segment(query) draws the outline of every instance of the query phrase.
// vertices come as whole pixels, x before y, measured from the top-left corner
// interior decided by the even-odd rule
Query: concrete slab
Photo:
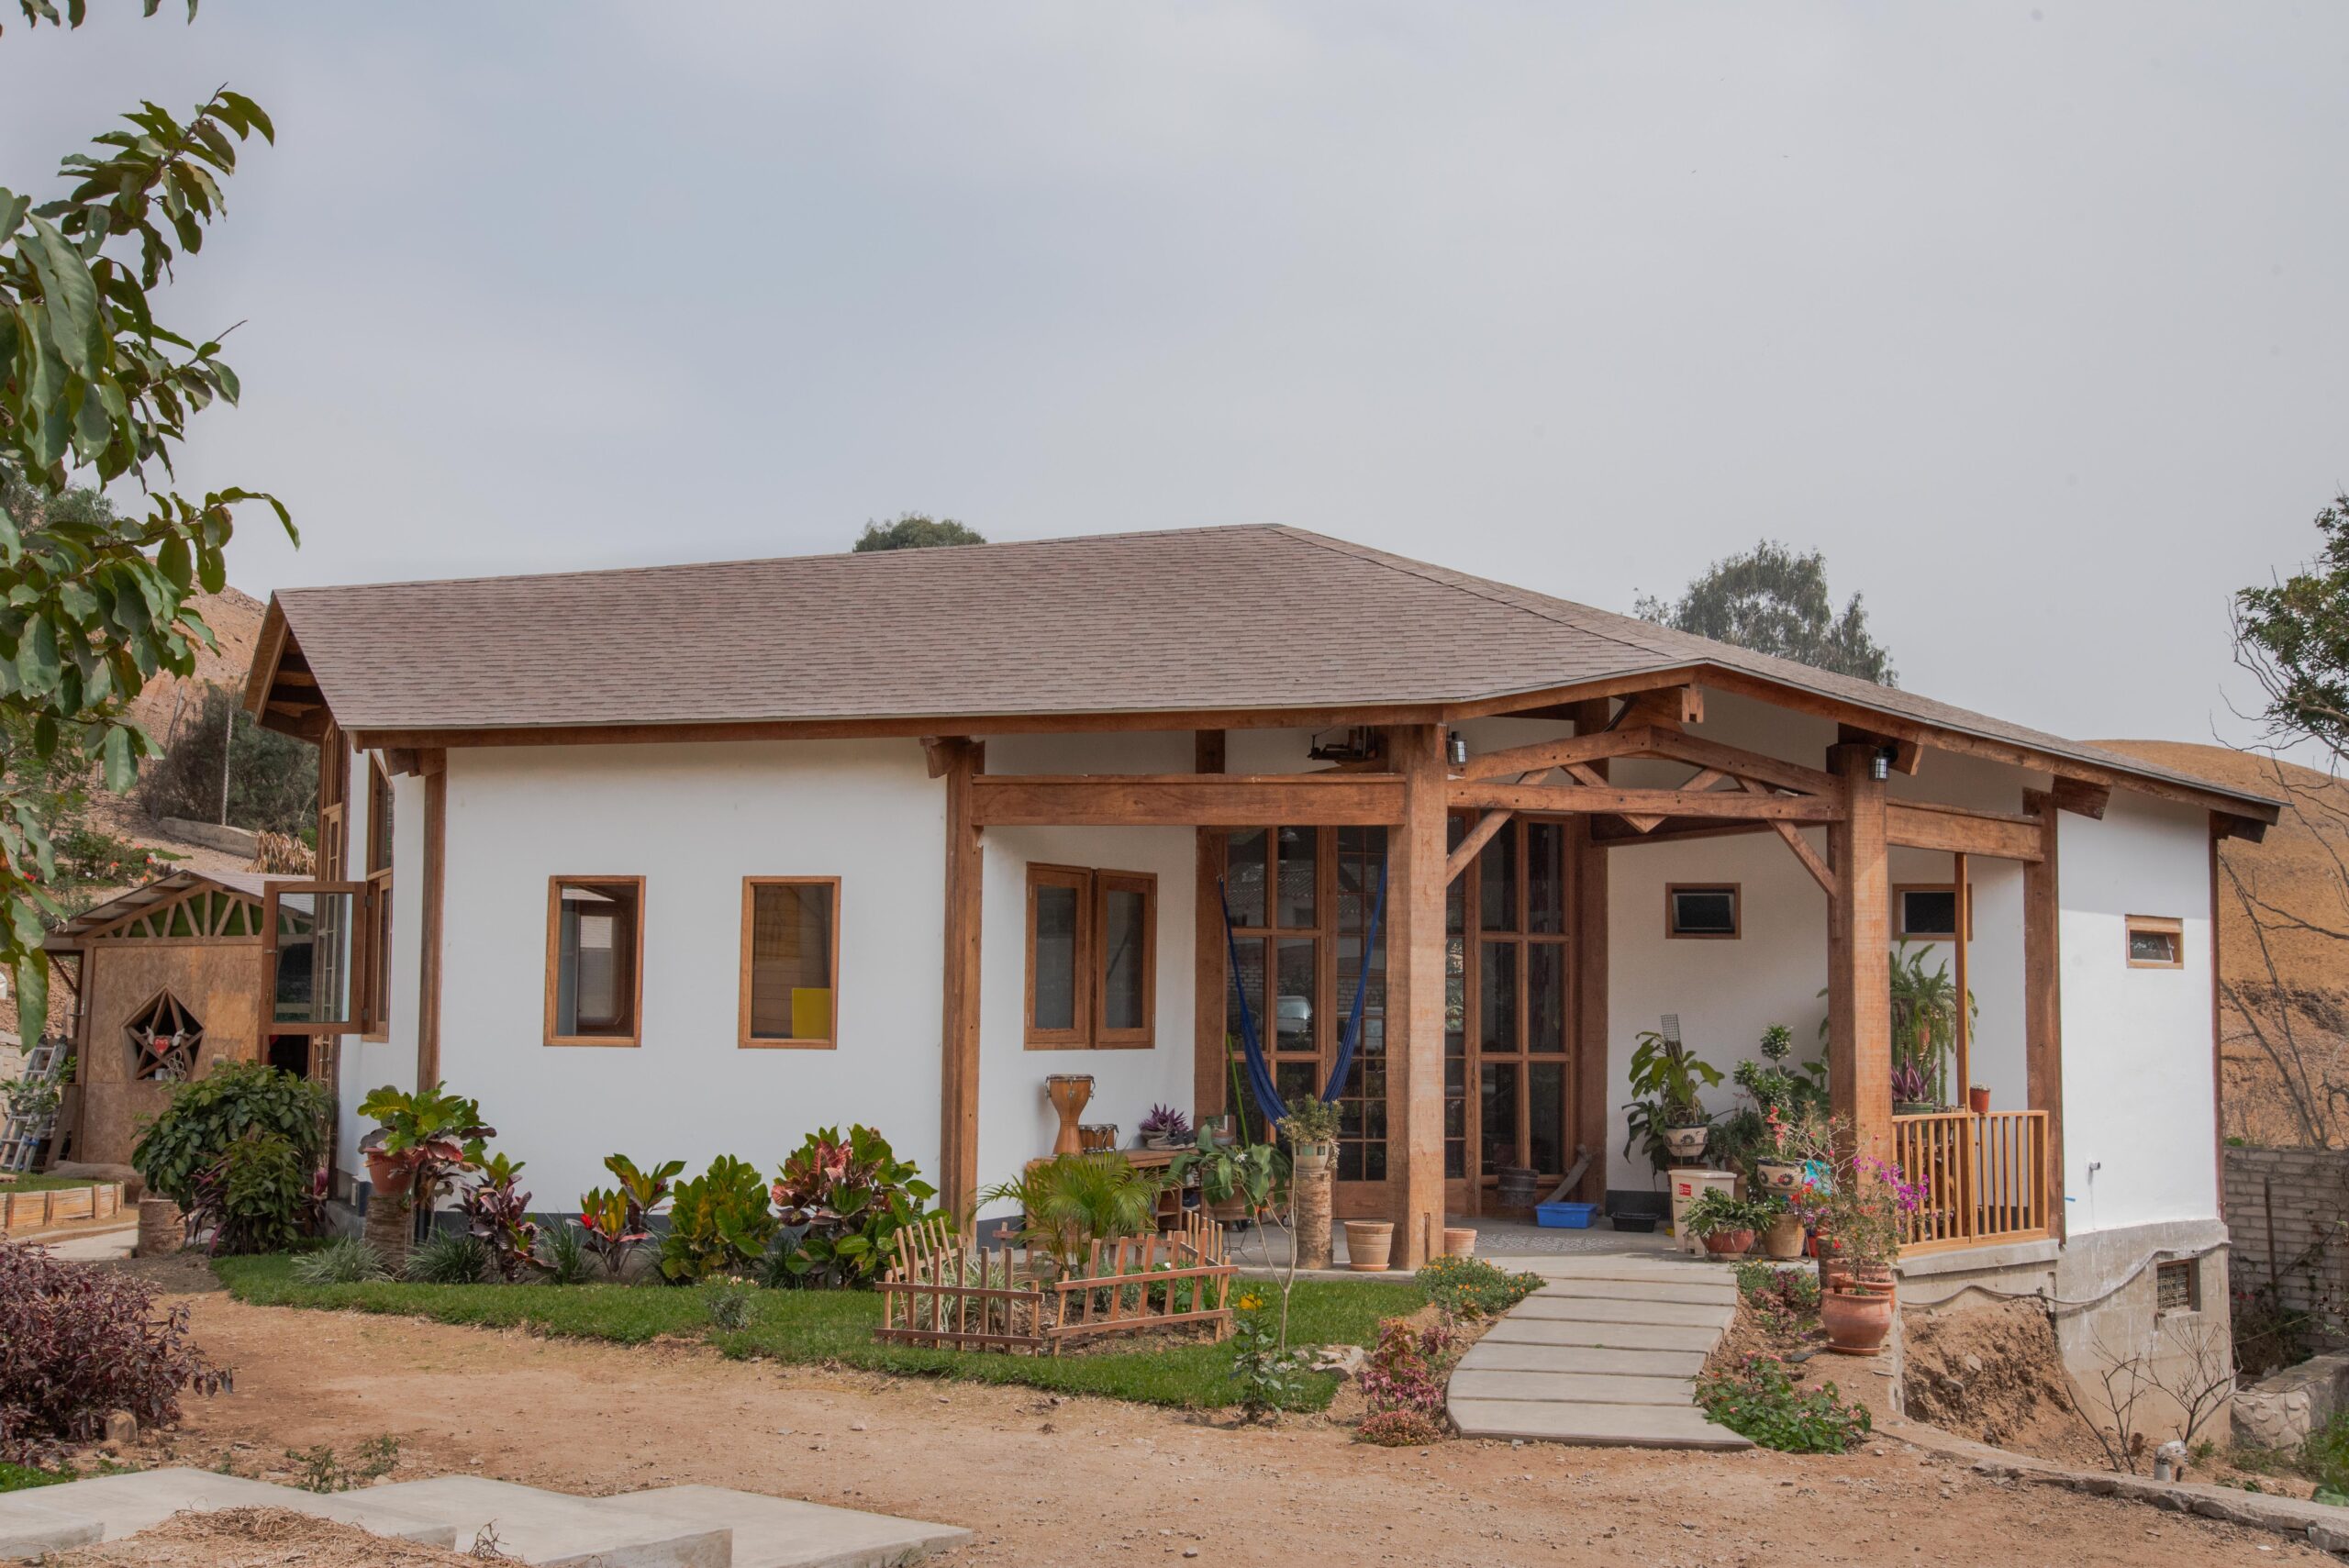
[[[1464,1368],[1455,1371],[1449,1381],[1449,1400],[1538,1400],[1574,1404],[1689,1407],[1693,1395],[1692,1379],[1614,1373],[1478,1370]]]
[[[104,1538],[104,1527],[95,1519],[46,1509],[22,1493],[0,1496],[0,1561],[35,1561],[50,1553],[101,1542]]]
[[[1487,1337],[1468,1349],[1458,1364],[1459,1370],[1531,1373],[1612,1373],[1664,1378],[1693,1379],[1701,1369],[1707,1353],[1700,1350],[1657,1351],[1591,1346],[1561,1346],[1494,1340]]]
[[[1658,1258],[1618,1257],[1553,1257],[1509,1261],[1508,1266],[1519,1272],[1533,1273],[1553,1279],[1610,1279],[1633,1281],[1651,1280],[1686,1282],[1717,1281],[1734,1285],[1733,1274],[1717,1265]]]
[[[1718,1333],[1726,1329],[1734,1314],[1734,1306],[1577,1296],[1534,1295],[1512,1308],[1509,1317],[1591,1322],[1705,1328]]]
[[[1707,1420],[1693,1406],[1672,1407],[1579,1404],[1530,1400],[1468,1399],[1451,1401],[1447,1409],[1463,1436],[1498,1439],[1518,1439],[1597,1446],[1629,1446],[1736,1451],[1753,1447],[1747,1439]]]
[[[1542,1287],[1535,1296],[1546,1299],[1573,1298],[1664,1302],[1699,1305],[1717,1307],[1733,1307],[1737,1293],[1733,1282],[1647,1280],[1636,1281],[1578,1278],[1555,1281]]]
[[[382,1498],[382,1489],[352,1494],[320,1495],[263,1482],[188,1468],[175,1467],[76,1481],[0,1496],[0,1522],[18,1509],[36,1509],[97,1524],[106,1542],[149,1529],[182,1510],[248,1507],[273,1507],[351,1524],[376,1534],[444,1547],[456,1545],[455,1532],[431,1516]]]
[[[659,1516],[705,1526],[724,1526],[732,1531],[732,1568],[890,1568],[969,1541],[971,1531],[960,1528],[707,1485],[680,1485],[588,1500],[592,1507],[625,1515]]]
[[[485,1530],[494,1530],[497,1550],[506,1556],[545,1568],[731,1568],[731,1532],[721,1524],[695,1523],[662,1515],[625,1513],[604,1506],[612,1500],[589,1498],[475,1476],[450,1475],[372,1488],[370,1496],[451,1526],[462,1546],[469,1546]]]
[[[1478,1344],[1526,1344],[1565,1347],[1609,1347],[1631,1350],[1684,1351],[1709,1353],[1720,1336],[1718,1329],[1694,1326],[1595,1322],[1557,1318],[1520,1318],[1511,1314],[1490,1327]]]

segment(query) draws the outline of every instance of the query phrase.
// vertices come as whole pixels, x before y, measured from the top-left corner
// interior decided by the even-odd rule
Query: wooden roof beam
[[[1820,822],[1840,819],[1844,808],[1841,798],[1830,798],[1662,789],[1508,784],[1475,781],[1454,781],[1450,787],[1450,803],[1456,806],[1507,809],[1536,813],[1703,817]]]
[[[1655,750],[1656,733],[1645,726],[1634,726],[1587,735],[1534,743],[1491,751],[1472,758],[1453,776],[1466,780],[1480,780],[1613,758],[1648,755]]]
[[[1269,822],[1343,826],[1399,824],[1403,819],[1403,785],[1399,774],[1351,773],[1260,775],[1213,774],[1036,776],[977,774],[971,781],[973,822],[977,826],[1127,826],[1254,827]]]
[[[2071,778],[2058,777],[2054,782],[2051,796],[2056,808],[2100,820],[2107,811],[2112,785]]]

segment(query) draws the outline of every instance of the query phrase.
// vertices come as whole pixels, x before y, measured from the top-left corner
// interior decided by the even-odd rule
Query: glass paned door
[[[1497,1173],[1503,1166],[1532,1168],[1541,1178],[1562,1178],[1573,1147],[1570,1067],[1574,1022],[1570,920],[1571,827],[1557,819],[1518,817],[1500,828],[1447,894],[1446,1175],[1459,1184],[1451,1200],[1480,1212],[1494,1209]],[[1474,819],[1454,817],[1451,836],[1455,846]]]

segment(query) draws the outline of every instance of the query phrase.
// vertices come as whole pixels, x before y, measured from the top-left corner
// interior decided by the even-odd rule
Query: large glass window
[[[830,1048],[838,1043],[837,987],[839,879],[745,877],[743,884],[743,939],[740,1044],[744,1047]]]
[[[640,1000],[643,878],[559,877],[551,880],[546,1040],[549,1045],[637,1045],[640,1041]]]
[[[1475,1151],[1475,1174],[1490,1187],[1500,1166],[1530,1166],[1543,1176],[1562,1176],[1572,1145],[1568,1047],[1572,1031],[1570,926],[1571,827],[1555,819],[1520,817],[1500,828],[1447,893],[1447,946],[1445,1159],[1447,1178],[1470,1176],[1469,1149]],[[1451,840],[1455,848],[1474,821],[1463,816],[1451,823]]]

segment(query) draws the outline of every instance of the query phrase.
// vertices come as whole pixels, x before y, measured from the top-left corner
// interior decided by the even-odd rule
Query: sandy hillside
[[[2325,1082],[2349,1086],[2349,940],[2293,928],[2294,921],[2349,932],[2349,784],[2310,768],[2210,745],[2154,741],[2104,741],[2108,748],[2229,784],[2289,799],[2284,817],[2256,844],[2237,838],[2223,841],[2220,901],[2221,970],[2232,1003],[2223,1020],[2226,1131],[2264,1144],[2349,1143],[2349,1120],[2320,1110],[2314,1138],[2299,1105],[2317,1105]],[[2245,895],[2267,907],[2254,929]]]

